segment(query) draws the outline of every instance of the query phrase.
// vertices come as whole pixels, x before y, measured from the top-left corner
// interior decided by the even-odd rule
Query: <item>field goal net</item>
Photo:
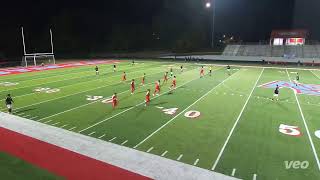
[[[55,64],[54,48],[53,43],[53,37],[51,29],[50,28],[49,34],[50,32],[50,38],[51,52],[39,53],[27,53],[26,48],[24,32],[24,30],[22,26],[21,31],[23,45],[24,55],[22,58],[21,66],[27,67],[30,66],[43,66],[53,64]]]
[[[21,66],[27,67],[30,66],[43,66],[53,64],[55,64],[55,58],[54,54],[29,54],[31,55],[27,55],[23,56],[21,64]]]

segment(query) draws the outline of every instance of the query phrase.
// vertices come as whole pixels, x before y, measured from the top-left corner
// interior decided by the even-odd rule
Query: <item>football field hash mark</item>
[[[111,142],[117,138],[118,137],[115,137],[111,139],[108,141]]]
[[[257,174],[254,174],[253,176],[253,180],[256,180],[257,178]]]
[[[179,162],[183,156],[183,154],[180,154],[178,158],[177,159]]]
[[[69,129],[69,131],[73,130],[77,127],[73,127]]]
[[[59,128],[63,128],[69,125],[67,124],[64,125]]]
[[[196,159],[196,160],[193,165],[196,166],[198,164],[199,160],[200,159]]]
[[[89,136],[95,134],[95,132],[90,132],[92,133],[88,134]]]
[[[168,152],[169,151],[166,151],[161,154],[162,157],[166,155]]]
[[[129,141],[127,140],[123,142],[122,141],[121,145],[124,145]]]
[[[100,139],[104,137],[105,136],[107,135],[105,134],[103,135],[102,135],[99,137],[98,138]]]
[[[148,149],[147,152],[147,153],[151,152],[154,148],[155,147],[152,147]]]
[[[236,169],[234,168],[232,171],[231,176],[235,176]]]

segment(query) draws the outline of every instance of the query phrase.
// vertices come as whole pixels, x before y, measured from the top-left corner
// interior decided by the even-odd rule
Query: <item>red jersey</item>
[[[159,82],[157,82],[155,88],[155,89],[159,90],[160,89],[160,85]]]
[[[204,73],[204,69],[202,67],[200,73]]]
[[[149,102],[150,100],[150,94],[149,90],[146,94],[146,102]]]
[[[131,88],[135,89],[133,88],[135,88],[135,83],[133,82],[131,82]]]
[[[172,83],[175,87],[176,85],[176,79],[173,79]]]
[[[112,97],[112,103],[117,103],[117,97],[118,96],[114,95]]]

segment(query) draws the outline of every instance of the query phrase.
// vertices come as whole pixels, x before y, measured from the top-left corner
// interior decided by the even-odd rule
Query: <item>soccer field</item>
[[[314,180],[320,179],[320,164],[319,160],[320,148],[320,110],[320,71],[316,70],[231,66],[230,75],[224,66],[212,66],[213,70],[212,76],[208,75],[209,65],[205,65],[205,78],[200,78],[199,74],[201,65],[190,63],[183,63],[184,71],[180,71],[180,63],[153,61],[138,61],[134,66],[129,62],[123,61],[117,65],[117,72],[113,72],[112,64],[99,64],[100,75],[95,75],[94,65],[21,74],[0,77],[1,86],[0,91],[2,98],[10,93],[14,100],[14,115],[22,117],[131,148],[161,156],[174,160],[242,179],[265,180],[299,180],[303,179]],[[169,88],[172,82],[163,83],[163,74],[172,67],[177,79],[177,87],[171,94]],[[151,98],[151,104],[146,107],[144,101],[147,88],[154,92],[155,82],[161,79],[161,94]],[[113,110],[111,105],[108,101],[114,92],[118,93],[119,106]],[[280,86],[280,92],[279,101],[271,101],[276,84]],[[130,85],[131,79],[135,79],[137,88],[136,92],[131,96]],[[146,86],[140,86],[143,73],[146,73]],[[121,77],[124,70],[127,74],[127,82],[121,82]],[[297,72],[300,76],[299,84],[295,83]],[[7,111],[3,101],[2,111]]]

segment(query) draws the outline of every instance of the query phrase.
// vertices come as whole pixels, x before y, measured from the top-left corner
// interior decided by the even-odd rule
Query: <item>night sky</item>
[[[68,54],[123,51],[160,50],[182,49],[195,50],[210,47],[212,10],[204,8],[205,0],[103,0],[93,0],[89,1],[77,0],[62,0],[48,1],[35,0],[33,1],[8,1],[2,2],[0,9],[0,56],[11,57],[21,57],[22,53],[20,27],[24,25],[28,52],[36,51],[41,52],[49,50],[49,27],[53,29],[56,54]],[[217,40],[222,34],[228,34],[236,36],[246,42],[256,42],[260,40],[268,40],[270,34],[273,29],[307,28],[311,33],[311,38],[320,38],[318,30],[318,21],[309,17],[318,11],[307,11],[308,8],[320,7],[317,0],[308,0],[308,4],[302,0],[256,0],[216,0],[216,36]]]

